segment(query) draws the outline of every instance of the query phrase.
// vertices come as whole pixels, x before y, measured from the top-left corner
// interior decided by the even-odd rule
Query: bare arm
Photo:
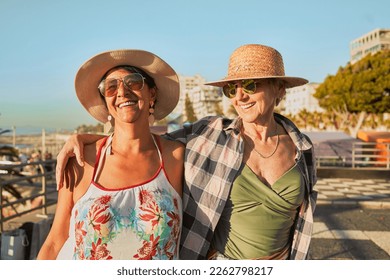
[[[101,145],[101,140],[95,143],[84,146],[84,166],[80,166],[74,157],[70,158],[66,166],[64,173],[65,178],[63,187],[58,192],[58,199],[53,224],[47,237],[36,259],[56,259],[61,249],[69,236],[70,224],[72,210],[75,204],[85,193],[90,185],[91,180],[94,168],[97,150],[96,147]]]
[[[77,162],[80,166],[84,166],[84,160],[83,155],[84,145],[93,143],[106,136],[103,135],[88,134],[75,134],[68,139],[63,147],[57,157],[56,173],[57,189],[62,189],[64,182],[64,171],[70,157],[76,157]]]
[[[68,237],[70,220],[72,207],[73,204],[72,199],[72,194],[69,189],[64,187],[59,191],[55,217],[53,223],[53,224],[47,237],[41,248],[37,257],[38,260],[54,260],[57,256],[63,245]]]
[[[69,235],[69,228],[72,208],[74,204],[74,191],[76,187],[79,184],[82,177],[84,168],[77,164],[76,160],[70,160],[65,170],[65,175],[68,179],[65,183],[64,187],[59,190],[58,195],[58,199],[53,224],[47,237],[41,248],[37,257],[38,260],[47,260],[56,259],[61,249]]]

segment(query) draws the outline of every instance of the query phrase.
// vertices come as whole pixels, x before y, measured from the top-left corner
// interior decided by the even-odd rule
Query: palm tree
[[[196,115],[194,111],[193,105],[188,95],[189,94],[186,94],[185,103],[185,112],[187,120],[186,121],[191,123],[196,121],[197,119]]]
[[[227,111],[228,116],[233,118],[238,116],[238,114],[236,110],[233,105],[230,105]]]
[[[7,129],[0,129],[0,135],[5,133],[12,132],[11,130]]]

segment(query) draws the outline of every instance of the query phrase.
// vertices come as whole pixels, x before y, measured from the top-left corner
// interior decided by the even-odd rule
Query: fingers
[[[77,161],[79,165],[84,166],[84,160],[82,155],[82,151],[78,150],[76,149],[74,153],[72,152],[67,152],[65,151],[65,147],[63,147],[57,157],[56,174],[57,190],[61,189],[63,186],[65,179],[65,169],[67,165],[70,158],[76,156]]]
[[[82,142],[77,139],[77,135],[72,135],[67,141],[61,150],[57,157],[56,173],[57,189],[58,190],[63,187],[64,182],[65,170],[66,166],[68,162],[69,158],[76,156],[76,161],[80,166],[84,166],[84,162],[83,151],[84,146]]]
[[[58,190],[63,187],[64,177],[64,173],[65,167],[69,157],[62,149],[60,153],[59,153],[57,157],[56,174],[57,190]]]
[[[74,154],[76,157],[76,159],[77,161],[80,166],[84,166],[84,159],[83,154],[84,156],[83,149],[84,146],[83,145],[79,145],[78,141],[77,144],[74,149]]]

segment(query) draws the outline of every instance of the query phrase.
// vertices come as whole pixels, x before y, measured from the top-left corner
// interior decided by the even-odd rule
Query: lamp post
[[[14,126],[12,126],[13,136],[13,147],[16,148],[16,127]]]
[[[43,158],[46,152],[46,136],[45,129],[42,129],[42,154]]]

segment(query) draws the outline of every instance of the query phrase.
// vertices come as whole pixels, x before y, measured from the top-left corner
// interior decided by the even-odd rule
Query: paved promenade
[[[331,204],[357,206],[372,208],[385,208],[390,209],[390,180],[378,179],[363,179],[359,180],[355,179],[339,178],[319,178],[315,188],[318,192],[318,197],[317,201],[318,205]]]
[[[318,192],[317,207],[314,217],[314,228],[313,237],[309,259],[330,260],[390,260],[390,215],[388,210],[390,209],[390,180],[374,179],[366,179],[362,180],[341,178],[325,179],[320,178],[315,187]]]

